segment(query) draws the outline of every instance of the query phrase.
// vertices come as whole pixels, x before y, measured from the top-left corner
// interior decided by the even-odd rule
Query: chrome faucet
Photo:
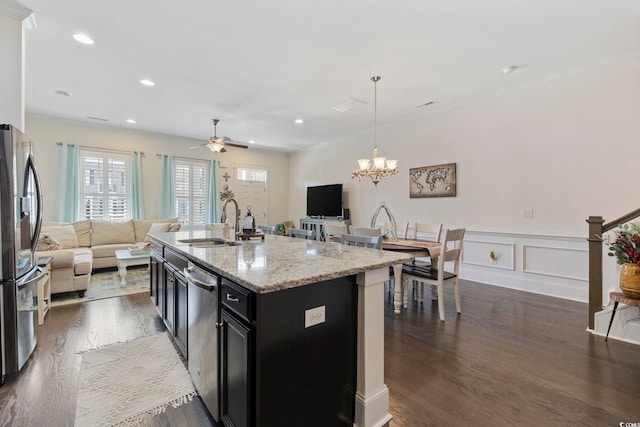
[[[226,208],[228,203],[231,202],[235,205],[236,215],[234,233],[234,240],[237,240],[238,236],[238,232],[240,231],[240,211],[237,202],[232,198],[228,198],[223,205],[222,210],[221,222],[224,223],[227,221],[227,217]]]

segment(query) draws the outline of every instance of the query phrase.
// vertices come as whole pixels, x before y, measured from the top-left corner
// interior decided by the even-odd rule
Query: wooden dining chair
[[[357,227],[353,227],[351,228],[351,232],[350,234],[357,236],[377,237],[382,235],[382,230],[379,228]]]
[[[324,240],[327,242],[341,242],[341,238],[342,234],[349,234],[349,228],[345,222],[339,221],[328,221],[323,224],[323,228]]]
[[[291,228],[289,232],[290,237],[303,239],[312,240],[315,238],[315,234],[314,230],[307,230]]]
[[[458,275],[460,258],[465,231],[464,227],[459,229],[444,230],[441,249],[438,257],[433,260],[435,266],[428,267],[412,264],[404,264],[402,274],[403,283],[405,291],[408,287],[409,280],[417,282],[423,288],[425,283],[436,287],[440,321],[445,321],[444,302],[444,285],[450,283],[454,285],[454,294],[457,313],[461,313],[459,292]],[[453,272],[449,272],[445,271],[445,263],[453,262]]]
[[[409,222],[400,222],[396,223],[396,235],[398,239],[406,239],[410,238],[409,231]]]
[[[275,235],[277,234],[277,226],[258,225],[256,228],[261,230],[264,234],[268,234]]]
[[[441,224],[415,223],[413,229],[412,239],[417,240],[423,240],[428,241],[439,242],[440,240],[443,225]]]
[[[351,234],[343,234],[341,238],[343,244],[354,246],[370,248],[375,249],[381,249],[383,239],[382,235],[374,236],[359,236]]]

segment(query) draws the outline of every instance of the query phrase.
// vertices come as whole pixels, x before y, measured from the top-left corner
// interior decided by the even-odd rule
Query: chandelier
[[[377,82],[382,78],[378,76],[374,76],[370,78],[374,83],[374,143],[373,156],[372,160],[366,159],[358,159],[359,169],[352,172],[352,179],[357,178],[359,182],[364,177],[370,177],[375,185],[380,181],[398,173],[397,160],[391,160],[380,156],[376,142],[377,138]]]

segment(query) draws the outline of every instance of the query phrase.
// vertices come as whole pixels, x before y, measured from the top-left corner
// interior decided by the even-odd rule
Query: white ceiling
[[[26,112],[96,123],[87,116],[108,119],[103,124],[204,140],[213,135],[212,118],[219,118],[218,136],[225,135],[239,141],[256,140],[255,147],[292,151],[373,128],[374,86],[369,77],[378,74],[378,126],[452,106],[541,79],[640,52],[640,0],[386,0],[248,0],[240,1],[194,0],[172,1],[162,0],[21,0],[24,6],[34,11],[37,29],[26,30]],[[367,103],[346,113],[337,113],[328,107],[349,98]],[[76,32],[84,32],[96,40],[93,46],[81,45],[71,37]],[[151,89],[138,83],[143,77],[157,82]],[[510,64],[520,68],[509,75],[500,71]],[[69,91],[70,97],[57,95],[55,90]],[[435,101],[434,106],[416,108],[427,101]],[[296,117],[305,119],[302,125],[293,124]],[[129,117],[138,121],[134,126],[125,122]]]

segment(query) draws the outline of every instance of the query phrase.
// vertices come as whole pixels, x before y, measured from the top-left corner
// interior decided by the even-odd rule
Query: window
[[[237,167],[236,180],[239,181],[262,182],[266,183],[267,179],[267,171],[263,170]]]
[[[174,172],[176,212],[181,225],[193,227],[196,226],[202,226],[208,222],[207,209],[207,190],[209,179],[209,162],[189,159],[174,159]]]
[[[129,155],[109,152],[81,150],[80,155],[82,179],[80,192],[81,208],[81,216],[86,219],[109,220],[126,220],[129,216],[128,205]]]

